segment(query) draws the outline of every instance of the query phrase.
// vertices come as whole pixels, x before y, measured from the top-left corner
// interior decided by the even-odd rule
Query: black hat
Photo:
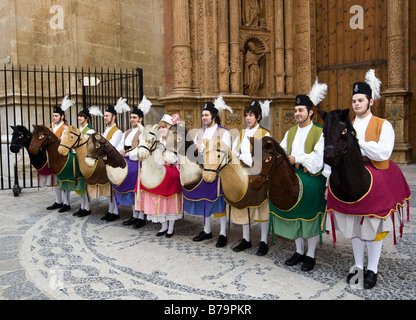
[[[53,112],[54,113],[60,113],[58,114],[63,115],[65,114],[61,107],[59,106],[55,106]]]
[[[115,106],[109,105],[107,105],[105,111],[105,112],[109,112],[113,114],[114,115],[118,114],[117,113],[114,107]]]
[[[140,119],[141,118],[144,118],[144,114],[142,110],[141,109],[137,107],[133,107],[131,113],[134,114],[138,115]]]
[[[91,118],[91,116],[88,108],[84,107],[79,111],[78,115],[80,116],[80,115],[85,117],[86,118]]]
[[[362,82],[356,82],[353,86],[353,95],[358,94],[364,94],[369,96],[372,97],[372,90],[368,83]]]
[[[206,102],[203,108],[203,112],[205,110],[209,111],[214,115],[218,114],[219,110],[215,108],[215,107],[214,103],[210,102]]]
[[[299,105],[305,106],[311,108],[313,108],[313,104],[309,96],[307,95],[297,95],[296,98],[295,102],[295,106],[301,106]]]

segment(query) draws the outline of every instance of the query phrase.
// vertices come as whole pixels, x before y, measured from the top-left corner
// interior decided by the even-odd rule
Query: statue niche
[[[251,96],[256,95],[259,91],[264,82],[265,71],[265,56],[266,52],[261,42],[256,39],[248,40],[245,46],[244,71],[244,93]]]

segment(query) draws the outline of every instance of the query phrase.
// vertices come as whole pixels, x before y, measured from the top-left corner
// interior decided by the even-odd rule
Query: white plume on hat
[[[311,89],[309,95],[308,95],[314,106],[317,106],[321,101],[325,99],[327,92],[328,89],[328,85],[324,83],[322,84],[321,85],[318,81],[318,77],[317,77],[315,82]]]
[[[231,112],[229,113],[233,113],[233,112],[232,108],[225,103],[222,96],[219,96],[214,102],[214,106],[218,111],[219,114],[221,114],[222,110],[227,110]]]
[[[262,118],[265,118],[269,116],[270,110],[270,105],[272,101],[273,100],[265,100],[263,103],[259,102],[261,107],[262,113]]]
[[[145,115],[149,112],[152,105],[151,101],[148,100],[144,94],[142,101],[139,103],[138,107],[143,113]]]
[[[68,109],[73,105],[76,103],[72,100],[69,100],[68,97],[68,95],[67,95],[63,98],[61,106],[62,111],[66,111]]]
[[[122,99],[124,98],[120,97],[115,107],[113,108],[115,109],[117,113],[122,113],[130,111],[130,106],[126,103],[127,99]]]
[[[373,100],[377,100],[381,98],[380,91],[381,85],[381,81],[376,77],[374,69],[369,69],[371,70],[368,70],[365,77],[365,81],[370,87],[372,91],[372,96]]]
[[[99,107],[97,106],[92,106],[89,108],[89,112],[91,115],[103,117],[103,115]]]

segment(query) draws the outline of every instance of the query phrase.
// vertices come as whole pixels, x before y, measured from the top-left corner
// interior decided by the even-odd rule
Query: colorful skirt
[[[274,233],[288,239],[309,238],[317,235],[321,235],[325,227],[321,227],[322,223],[325,222],[324,217],[326,202],[324,195],[326,187],[326,178],[321,175],[312,177],[308,172],[304,173],[303,169],[296,169],[296,173],[299,179],[301,188],[297,203],[289,210],[280,210],[276,204],[269,203],[271,226]]]

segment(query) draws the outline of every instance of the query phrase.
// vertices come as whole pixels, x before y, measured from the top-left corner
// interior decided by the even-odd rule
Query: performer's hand
[[[325,200],[327,200],[328,192],[328,186],[325,190],[324,195]]]
[[[294,165],[296,162],[296,160],[294,156],[288,156],[289,161],[291,165]]]
[[[120,150],[119,154],[120,153],[124,158],[125,154],[125,151],[124,149]]]

